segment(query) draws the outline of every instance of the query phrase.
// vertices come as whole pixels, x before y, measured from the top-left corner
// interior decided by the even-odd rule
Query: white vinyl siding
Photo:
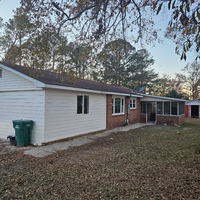
[[[2,77],[0,79],[0,91],[4,91],[17,90],[21,90],[34,89],[34,83],[9,71],[5,69],[0,68],[1,71],[2,69]]]
[[[106,129],[106,95],[101,94],[83,93],[79,93],[71,91],[48,89],[45,90],[46,106],[46,111],[45,109],[46,117],[45,140],[45,142],[52,141],[74,136]],[[85,96],[83,95],[89,96],[89,114],[77,114],[77,96]]]
[[[4,92],[0,93],[0,138],[2,138],[6,139],[8,135],[15,134],[15,129],[14,131],[12,120],[22,120],[20,119],[28,120],[32,120],[35,122],[34,123],[31,136],[31,142],[32,144],[36,142],[43,142],[44,140],[44,91],[20,91],[16,92]]]

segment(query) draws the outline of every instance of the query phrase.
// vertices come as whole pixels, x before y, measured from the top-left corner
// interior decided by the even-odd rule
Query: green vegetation
[[[79,147],[75,147],[65,151],[61,151],[44,158],[36,158],[25,155],[21,152],[8,153],[0,155],[0,162],[1,166],[0,177],[0,199],[110,199],[198,199],[200,195],[199,182],[200,184],[200,174],[199,167],[200,157],[199,153],[200,147],[200,119],[186,119],[186,123],[182,127],[164,126],[155,126],[145,127],[127,132],[115,133],[108,137],[97,139],[92,143]]]

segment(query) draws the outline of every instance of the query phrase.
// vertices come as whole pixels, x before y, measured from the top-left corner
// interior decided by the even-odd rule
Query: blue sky
[[[163,43],[156,43],[156,44],[155,48],[149,45],[143,46],[150,52],[153,57],[155,61],[155,64],[151,67],[154,68],[156,72],[158,72],[161,77],[163,73],[164,74],[169,74],[172,78],[175,77],[175,73],[180,73],[182,68],[189,62],[193,62],[196,56],[195,53],[191,53],[187,54],[187,61],[180,61],[180,57],[179,56],[175,54],[175,44],[170,40],[164,38],[163,33],[162,31],[159,35],[164,41]],[[15,8],[20,6],[20,0],[0,0],[0,17],[2,17],[5,23],[10,18],[12,18],[13,12]],[[160,28],[164,30],[166,26],[168,23],[166,19],[168,17],[160,15],[156,17],[155,25],[156,23],[156,28]],[[141,48],[137,46],[137,49]]]

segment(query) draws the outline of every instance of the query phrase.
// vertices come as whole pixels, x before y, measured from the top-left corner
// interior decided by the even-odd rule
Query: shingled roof
[[[100,91],[105,92],[118,93],[133,94],[137,94],[132,92],[132,89],[125,87],[118,86],[107,84],[102,83],[88,80],[78,79],[71,80],[67,75],[60,75],[56,73],[47,71],[30,68],[18,65],[13,65],[9,63],[1,62],[0,60],[0,64],[1,64],[12,69],[17,71],[23,74],[39,81],[45,84],[70,87],[85,89]]]

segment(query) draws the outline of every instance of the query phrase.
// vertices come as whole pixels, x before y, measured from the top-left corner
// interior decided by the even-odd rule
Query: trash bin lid
[[[22,120],[13,120],[13,123],[18,124],[32,124],[34,122],[31,120],[24,120],[20,119]]]

